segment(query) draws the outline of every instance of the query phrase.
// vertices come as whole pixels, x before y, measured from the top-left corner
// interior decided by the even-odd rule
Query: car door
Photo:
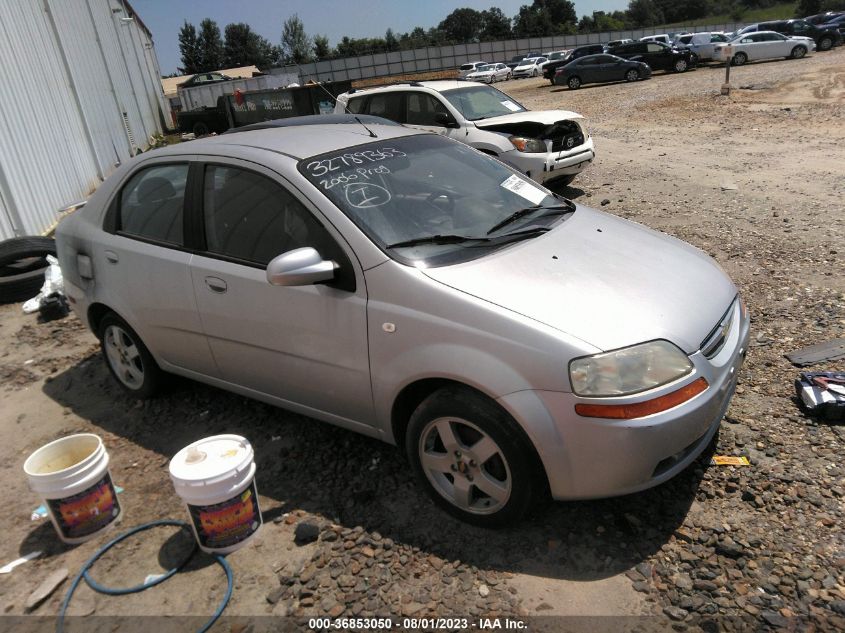
[[[99,300],[109,306],[133,327],[154,355],[165,364],[210,376],[217,376],[217,371],[200,322],[189,269],[191,254],[186,244],[190,239],[186,226],[185,206],[189,190],[190,156],[145,159],[124,181],[110,203],[104,221],[102,239],[93,245],[92,255]]]
[[[786,57],[790,55],[793,45],[793,43],[785,36],[778,33],[766,33],[767,56],[771,58],[778,57]]]
[[[202,200],[193,206],[194,220],[202,229],[204,244],[194,256],[190,268],[202,325],[223,380],[250,390],[254,394],[265,394],[302,410],[323,412],[342,420],[370,424],[372,409],[366,319],[366,294],[362,273],[350,248],[304,196],[276,173],[250,162],[228,159],[202,165]],[[269,284],[266,274],[266,264],[278,255],[303,247],[314,247],[325,260],[335,261],[339,266],[333,283],[283,287]]]
[[[625,70],[623,68],[625,62],[612,55],[599,55],[597,57],[600,81],[604,82],[613,81],[618,81],[624,79]]]
[[[645,60],[652,68],[663,69],[668,69],[672,67],[671,51],[668,47],[658,42],[650,42],[646,44]]]

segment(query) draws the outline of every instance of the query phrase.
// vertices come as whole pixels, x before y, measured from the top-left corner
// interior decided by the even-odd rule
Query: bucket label
[[[47,500],[47,504],[62,535],[66,538],[73,539],[85,537],[99,531],[110,523],[119,515],[121,510],[110,475],[108,472],[96,483],[83,491],[72,496],[59,499]]]
[[[206,506],[188,505],[189,513],[195,528],[200,545],[210,549],[218,549],[230,547],[246,539],[258,530],[262,522],[258,501],[255,480],[241,493],[224,502]]]

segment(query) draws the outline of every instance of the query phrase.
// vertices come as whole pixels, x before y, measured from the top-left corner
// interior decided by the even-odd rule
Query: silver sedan
[[[60,223],[57,244],[68,297],[76,313],[101,339],[108,369],[129,394],[141,398],[153,395],[169,373],[188,377],[402,446],[416,475],[437,503],[465,521],[495,526],[515,521],[545,493],[562,500],[621,495],[659,484],[686,468],[710,443],[731,400],[749,334],[749,317],[733,283],[713,259],[681,241],[559,197],[499,161],[451,139],[349,115],[327,124],[318,116],[302,125],[272,124],[145,153],[120,167],[95,193],[84,208]]]

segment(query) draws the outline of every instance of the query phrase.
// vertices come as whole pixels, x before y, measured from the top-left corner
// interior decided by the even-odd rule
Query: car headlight
[[[518,136],[512,136],[508,138],[512,144],[518,151],[528,153],[543,153],[547,152],[546,142],[540,139]]]
[[[598,397],[629,395],[663,385],[689,374],[693,368],[691,361],[678,347],[665,340],[657,340],[613,351],[575,359],[570,362],[569,369],[570,377],[574,393],[581,396]]]

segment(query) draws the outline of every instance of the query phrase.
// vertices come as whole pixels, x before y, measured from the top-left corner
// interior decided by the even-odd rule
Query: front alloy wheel
[[[734,56],[732,60],[733,65],[739,66],[743,65],[747,62],[748,58],[746,54],[742,52],[737,52]]]
[[[625,77],[626,81],[631,82],[637,81],[639,78],[639,72],[635,69],[631,69],[626,72]]]
[[[833,41],[830,37],[826,37],[819,40],[818,45],[818,49],[821,51],[827,51],[833,47]]]
[[[688,69],[688,62],[684,59],[677,59],[674,65],[674,70],[679,73],[684,72]]]
[[[456,386],[441,389],[428,396],[415,410],[408,424],[405,441],[407,455],[417,478],[437,504],[461,520],[486,527],[500,526],[518,520],[547,490],[545,475],[530,441],[511,416],[493,401],[478,392]]]

